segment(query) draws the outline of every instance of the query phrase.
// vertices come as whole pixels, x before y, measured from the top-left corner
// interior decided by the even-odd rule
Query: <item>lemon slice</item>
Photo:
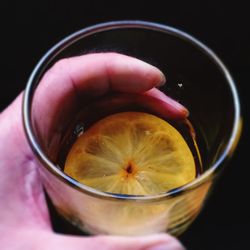
[[[194,158],[187,144],[181,134],[171,125],[167,122],[151,114],[140,112],[122,112],[107,117],[99,121],[92,126],[78,138],[72,147],[67,157],[64,170],[69,176],[86,185],[105,192],[133,195],[144,195],[155,194],[168,191],[186,184],[194,179],[196,175],[196,170]]]

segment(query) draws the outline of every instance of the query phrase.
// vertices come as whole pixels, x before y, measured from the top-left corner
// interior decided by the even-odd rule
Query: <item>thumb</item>
[[[184,248],[178,240],[171,236],[167,234],[161,234],[142,236],[138,237],[116,236],[93,236],[87,237],[56,234],[50,231],[40,230],[22,229],[24,230],[16,230],[10,234],[11,233],[6,234],[7,238],[3,235],[2,240],[3,246],[9,246],[8,250],[9,249],[18,250],[22,249],[45,250],[93,250],[99,249],[106,250],[184,250]],[[7,239],[11,234],[12,240],[8,239]],[[13,240],[14,236],[15,240]]]
[[[51,249],[76,250],[94,250],[98,249],[107,250],[185,250],[181,244],[178,240],[171,236],[167,234],[159,234],[155,235],[150,235],[137,237],[115,236],[98,236],[84,237],[74,236],[54,235],[53,241],[55,245],[51,246],[50,245]]]

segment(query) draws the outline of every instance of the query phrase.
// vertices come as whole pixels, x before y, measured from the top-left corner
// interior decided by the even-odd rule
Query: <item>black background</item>
[[[104,21],[131,19],[154,21],[176,27],[190,33],[214,50],[227,66],[237,84],[241,99],[244,128],[239,146],[232,160],[217,183],[215,189],[202,212],[189,229],[181,237],[182,242],[190,250],[226,249],[231,250],[246,249],[248,245],[248,230],[250,209],[248,203],[249,197],[248,152],[249,125],[247,119],[247,102],[249,94],[247,89],[249,81],[250,61],[250,19],[247,6],[243,5],[244,1],[213,1],[201,1],[197,2],[189,1],[118,1],[113,2],[92,0],[88,1],[44,1],[18,1],[8,4],[8,11],[3,26],[7,27],[6,33],[2,31],[1,40],[6,42],[6,46],[2,46],[1,54],[4,65],[1,76],[0,107],[2,111],[25,86],[32,69],[44,53],[52,46],[65,36],[84,27]],[[60,221],[58,225],[65,225]],[[63,231],[59,227],[58,231]]]

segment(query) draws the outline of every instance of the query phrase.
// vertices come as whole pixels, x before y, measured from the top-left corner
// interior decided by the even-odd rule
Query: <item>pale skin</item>
[[[38,170],[38,163],[25,137],[21,115],[22,93],[0,114],[0,212],[0,240],[2,249],[21,250],[50,250],[94,250],[98,249],[107,250],[164,250],[179,250],[184,249],[180,242],[170,235],[163,233],[144,237],[98,236],[86,237],[69,235],[65,236],[53,232]],[[159,69],[146,63],[134,58],[114,53],[101,53],[99,54],[91,54],[62,60],[54,65],[45,75],[40,84],[37,105],[42,118],[53,117],[60,103],[64,100],[72,102],[78,98],[79,94],[100,97],[112,91],[122,93],[126,102],[131,100],[126,97],[127,93],[141,95],[138,100],[160,113],[171,118],[181,119],[187,116],[188,112],[182,105],[171,99],[155,88],[165,83],[165,77]],[[45,126],[50,126],[48,119],[41,119]],[[48,95],[53,95],[53,98],[48,98]]]

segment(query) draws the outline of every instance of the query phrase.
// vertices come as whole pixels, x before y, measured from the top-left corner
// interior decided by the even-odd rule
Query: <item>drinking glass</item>
[[[142,235],[161,232],[167,232],[176,236],[185,231],[199,213],[215,182],[226,164],[235,151],[240,135],[242,123],[239,98],[235,84],[227,68],[214,52],[201,42],[192,36],[182,31],[162,24],[142,21],[116,21],[90,26],[70,35],[58,43],[45,54],[34,69],[28,81],[23,100],[23,118],[26,134],[31,147],[36,155],[39,163],[39,169],[44,187],[57,211],[65,218],[85,232],[91,234],[134,235]],[[58,162],[58,158],[67,133],[72,134],[82,128],[82,122],[75,118],[88,104],[86,96],[82,96],[82,104],[72,110],[65,101],[59,104],[57,115],[42,122],[39,113],[40,107],[36,97],[39,84],[45,72],[60,59],[95,52],[110,52],[110,51],[124,54],[141,59],[159,68],[167,77],[167,83],[159,89],[178,101],[188,108],[190,114],[189,118],[196,132],[196,140],[200,150],[203,172],[191,182],[185,185],[167,192],[153,195],[127,195],[108,193],[97,190],[80,183],[64,173],[62,167]],[[47,88],[49,98],[53,98],[53,91]],[[47,127],[41,126],[47,123],[52,125]]]

